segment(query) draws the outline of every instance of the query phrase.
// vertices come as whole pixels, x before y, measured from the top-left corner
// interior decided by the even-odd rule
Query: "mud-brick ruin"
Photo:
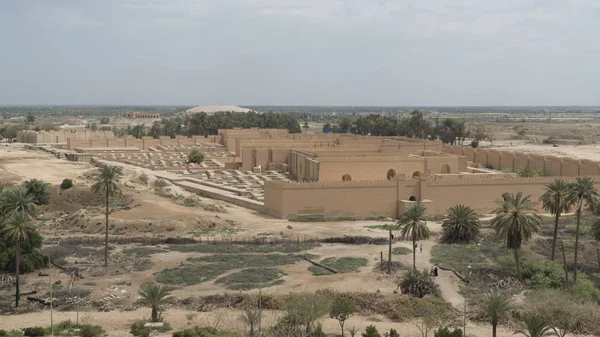
[[[474,207],[479,213],[488,213],[495,208],[495,202],[503,193],[521,191],[532,196],[535,201],[543,193],[544,185],[559,175],[570,181],[578,176],[591,176],[600,182],[600,164],[592,161],[496,150],[444,145],[440,142],[398,137],[377,137],[342,134],[290,134],[284,129],[223,129],[213,136],[142,138],[105,136],[69,137],[24,135],[21,139],[57,139],[65,142],[34,143],[63,159],[122,163],[149,170],[155,175],[189,191],[249,208],[281,218],[300,218],[304,217],[334,219],[397,217],[410,203],[419,202],[426,204],[429,215],[441,215],[452,205],[465,204]],[[527,166],[545,174],[543,178],[521,178],[512,172]],[[202,164],[187,164],[187,155],[193,148],[198,148],[206,155]]]

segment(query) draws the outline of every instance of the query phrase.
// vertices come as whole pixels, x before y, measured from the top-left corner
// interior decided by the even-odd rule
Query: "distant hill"
[[[243,108],[238,106],[232,105],[206,105],[194,107],[184,111],[183,113],[187,115],[203,112],[207,114],[213,114],[217,112],[229,112],[227,111],[236,112],[244,112],[244,113],[252,111],[251,109]]]

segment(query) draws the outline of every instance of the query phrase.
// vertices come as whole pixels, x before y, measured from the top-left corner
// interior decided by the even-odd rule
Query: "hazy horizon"
[[[29,0],[7,2],[0,13],[0,34],[5,46],[0,54],[0,106],[186,106],[235,104],[240,106],[373,107],[600,107],[600,44],[594,42],[600,29],[600,2],[592,0],[510,0],[499,2],[484,0],[426,0],[418,2],[403,0],[219,0],[109,0],[98,2]]]

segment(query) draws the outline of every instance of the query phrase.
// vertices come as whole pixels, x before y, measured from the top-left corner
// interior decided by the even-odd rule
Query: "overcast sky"
[[[96,0],[0,0],[0,104],[109,104],[176,105],[231,104],[246,105],[600,105],[600,0]]]

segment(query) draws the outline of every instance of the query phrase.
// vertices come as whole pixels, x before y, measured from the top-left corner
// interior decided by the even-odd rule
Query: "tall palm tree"
[[[480,226],[480,222],[474,209],[464,205],[460,204],[452,207],[447,210],[447,214],[442,222],[442,232],[443,234],[442,241],[446,243],[468,243],[474,240],[479,236]]]
[[[26,244],[35,233],[36,231],[35,227],[29,222],[30,218],[27,213],[21,211],[10,213],[1,231],[2,236],[5,240],[14,242],[15,248],[15,260],[16,292],[16,306],[19,307],[20,293],[19,283],[20,273],[20,261],[21,245]]]
[[[540,337],[551,336],[553,333],[545,320],[539,315],[535,314],[531,315],[528,315],[523,318],[523,322],[525,323],[525,329],[516,330],[514,334],[518,334],[522,335],[526,337]]]
[[[403,214],[398,218],[397,225],[400,229],[400,234],[403,239],[412,239],[413,257],[413,269],[416,269],[416,251],[415,246],[417,241],[429,239],[430,231],[426,223],[427,218],[426,211],[426,207],[420,203],[414,203],[416,204],[409,205]]]
[[[109,197],[113,196],[121,191],[118,185],[118,181],[123,175],[121,166],[105,165],[99,168],[99,171],[95,177],[95,181],[91,188],[94,193],[98,193],[100,192],[105,193],[106,199],[105,228],[105,267],[108,267],[108,241],[109,219]]]
[[[582,208],[583,210],[584,202],[590,209],[595,210],[598,203],[598,198],[599,194],[594,185],[596,183],[588,177],[578,177],[575,182],[570,184],[570,198],[574,199],[576,203],[576,216],[577,220],[575,241],[573,281],[575,284],[577,280],[578,262],[578,250],[580,227]]]
[[[150,284],[148,285],[142,286],[142,290],[138,293],[141,297],[140,302],[145,305],[151,308],[151,322],[159,322],[159,311],[160,307],[166,303],[168,299],[170,299],[169,291],[166,286]]]
[[[507,314],[513,307],[510,296],[509,294],[496,290],[495,291],[491,291],[484,294],[481,304],[480,303],[481,308],[484,312],[492,325],[492,336],[495,337],[497,336],[497,326],[501,318]]]
[[[31,195],[36,205],[44,205],[48,204],[50,196],[50,191],[49,187],[50,185],[42,180],[37,179],[33,178],[22,183],[22,186],[26,189],[27,193]]]
[[[519,251],[523,241],[529,240],[533,234],[538,231],[541,219],[538,215],[534,213],[533,204],[530,200],[531,195],[523,196],[523,192],[518,192],[516,195],[512,193],[507,193],[503,194],[503,199],[497,202],[499,206],[494,212],[495,216],[491,221],[491,225],[495,230],[498,236],[506,239],[506,249],[513,249],[518,276],[521,281],[522,277],[519,258]]]
[[[21,212],[25,213],[27,216],[32,217],[37,213],[37,208],[34,202],[33,196],[29,194],[25,188],[21,186],[5,190],[0,194],[0,218],[5,218],[9,217],[12,213]]]
[[[549,212],[555,216],[555,220],[553,237],[551,255],[551,260],[555,259],[556,242],[557,240],[559,219],[561,214],[569,212],[574,203],[574,201],[570,192],[569,184],[561,178],[557,178],[552,182],[545,186],[545,193],[539,198],[542,203],[542,207],[545,211]]]
[[[598,219],[592,224],[591,233],[591,234],[596,241],[600,241],[600,219]]]

